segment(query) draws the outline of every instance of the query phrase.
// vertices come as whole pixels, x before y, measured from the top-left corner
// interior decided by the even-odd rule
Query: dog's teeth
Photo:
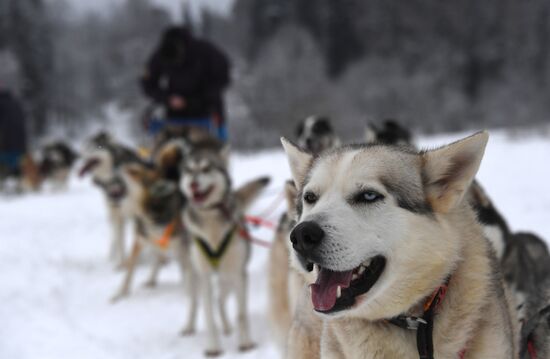
[[[361,275],[362,275],[366,268],[365,266],[361,265],[358,270],[358,274]]]
[[[341,286],[337,286],[337,288],[336,297],[339,298],[341,297]]]
[[[372,258],[370,259],[363,263],[365,264],[362,264],[366,267],[370,266],[371,262],[372,262]]]
[[[353,274],[352,276],[352,280],[355,280],[359,277],[358,274]]]

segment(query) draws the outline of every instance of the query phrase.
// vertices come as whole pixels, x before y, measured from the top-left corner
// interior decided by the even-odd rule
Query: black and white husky
[[[93,182],[101,189],[105,197],[107,204],[112,233],[109,257],[118,267],[122,267],[125,263],[125,251],[124,247],[125,229],[125,224],[132,218],[133,208],[132,209],[133,202],[128,200],[126,185],[121,175],[120,170],[121,166],[125,164],[136,163],[144,163],[134,151],[118,143],[108,133],[102,132],[90,138],[83,151],[83,164],[79,172],[81,177],[91,173]]]
[[[325,150],[334,148],[340,144],[340,141],[334,131],[329,118],[328,117],[312,115],[300,122],[296,130],[296,136],[298,144],[303,148],[306,149],[312,153],[317,154]]]
[[[66,143],[61,141],[57,141],[48,144],[43,147],[41,153],[41,160],[39,166],[42,179],[51,182],[55,189],[66,189],[68,178],[72,167],[77,158],[77,153]]]

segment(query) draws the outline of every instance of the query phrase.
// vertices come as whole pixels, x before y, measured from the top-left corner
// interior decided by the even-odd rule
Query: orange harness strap
[[[175,219],[167,225],[161,237],[155,241],[155,244],[162,249],[165,250],[167,249],[170,243],[170,240],[175,230],[177,222],[177,219]]]

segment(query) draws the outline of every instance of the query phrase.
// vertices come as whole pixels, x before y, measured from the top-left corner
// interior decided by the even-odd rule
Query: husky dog
[[[191,252],[193,264],[199,277],[202,288],[208,337],[205,353],[208,357],[222,354],[218,330],[214,320],[214,293],[212,281],[217,277],[218,289],[218,305],[224,333],[230,333],[230,326],[225,311],[224,301],[232,291],[237,295],[239,350],[244,351],[254,347],[249,331],[247,301],[247,274],[246,267],[250,254],[250,241],[243,222],[244,211],[268,183],[269,178],[262,178],[248,183],[236,191],[232,191],[230,178],[227,171],[228,153],[227,146],[220,150],[196,146],[184,159],[180,186],[189,202],[184,211],[184,223],[191,238]]]
[[[312,153],[317,154],[325,150],[333,148],[339,145],[340,142],[333,129],[329,118],[321,116],[314,116],[316,115],[308,117],[300,122],[296,130],[296,136],[298,140],[298,145]]]
[[[545,283],[550,283],[550,254],[546,243],[539,237],[531,233],[519,232],[509,236],[506,248],[501,263],[503,270],[504,279],[514,295],[519,308],[519,320],[523,321],[534,314],[540,306],[540,302],[544,299],[544,294],[541,290]]]
[[[403,145],[407,146],[412,144],[412,136],[410,131],[394,119],[386,119],[383,125],[378,127],[371,123],[367,124],[365,135],[365,142],[369,144],[376,143],[380,143],[390,145]]]
[[[467,195],[468,201],[473,208],[476,214],[478,220],[482,225],[485,236],[492,245],[496,253],[498,259],[502,260],[507,244],[509,238],[511,234],[507,223],[502,214],[498,211],[477,180],[474,180]]]
[[[50,180],[56,189],[63,189],[67,187],[68,176],[73,165],[77,158],[77,155],[69,145],[61,141],[57,141],[45,145],[42,149],[40,167],[41,176],[45,180]]]
[[[285,191],[288,211],[282,215],[271,247],[269,259],[269,314],[272,330],[280,347],[285,352],[287,347],[292,348],[292,353],[297,357],[308,357],[315,358],[319,356],[319,349],[322,323],[319,317],[315,315],[309,297],[309,292],[305,291],[307,283],[307,279],[304,275],[298,264],[291,260],[290,252],[292,251],[289,235],[296,222],[295,204],[296,198],[296,188],[290,180],[285,186]],[[297,308],[303,308],[308,306],[310,310],[304,310],[298,311]]]
[[[190,308],[189,319],[183,331],[193,332],[194,328],[196,301],[196,296],[192,295],[195,285],[189,252],[189,241],[185,233],[181,219],[182,210],[184,203],[184,199],[175,183],[162,178],[159,171],[140,164],[129,164],[122,166],[121,171],[124,180],[127,186],[128,199],[134,203],[134,218],[136,222],[136,238],[127,265],[127,271],[121,288],[113,298],[113,302],[129,294],[134,271],[141,251],[145,246],[151,249],[156,253],[156,260],[153,265],[149,279],[146,283],[147,286],[155,286],[158,273],[166,257],[172,254],[179,263],[190,300]]]
[[[42,182],[39,166],[37,162],[31,153],[26,153],[17,158],[17,164],[4,165],[0,160],[0,192],[5,192],[8,194],[14,194],[26,192],[35,192],[40,190]]]
[[[144,163],[132,150],[117,143],[106,132],[101,132],[90,139],[85,148],[83,154],[83,165],[79,172],[80,178],[89,173],[92,175],[93,182],[101,189],[105,196],[107,203],[112,231],[111,248],[110,247],[109,257],[118,267],[122,267],[125,263],[124,234],[125,224],[132,218],[133,214],[132,202],[128,200],[126,185],[119,171],[120,167],[124,164],[131,163]]]
[[[288,211],[282,214],[275,232],[274,239],[271,246],[268,263],[269,267],[268,277],[269,295],[269,316],[273,332],[280,347],[283,348],[286,346],[287,337],[291,324],[293,312],[293,296],[290,292],[292,289],[289,278],[292,274],[289,265],[290,252],[289,249],[289,233],[295,225],[294,217],[291,213],[294,206],[296,190],[292,182],[285,183],[285,192]]]
[[[529,316],[522,321],[520,359],[546,359],[550,358],[550,281],[547,280],[543,283],[539,283],[539,292],[535,297],[535,301],[530,298],[526,301],[530,312]]]
[[[507,358],[517,358],[517,332],[496,259],[471,208],[464,197],[479,167],[488,138],[487,132],[482,132],[439,149],[420,152],[384,145],[360,145],[343,147],[315,157],[283,139],[293,178],[299,193],[297,204],[298,222],[290,236],[294,251],[293,255],[306,273],[313,273],[317,278],[310,286],[312,307],[324,319],[321,341],[321,358]],[[295,355],[289,347],[291,358],[308,357]]]

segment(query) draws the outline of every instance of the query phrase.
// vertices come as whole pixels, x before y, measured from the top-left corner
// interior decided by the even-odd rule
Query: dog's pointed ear
[[[444,147],[438,149],[427,151],[422,154],[423,162],[423,170],[427,200],[436,212],[446,213],[456,206],[462,199],[470,186],[479,168],[489,136],[487,132],[483,131]]]
[[[242,209],[246,209],[257,197],[264,188],[268,185],[270,181],[270,177],[261,177],[261,178],[248,182],[243,185],[235,191],[235,195],[238,203],[240,204]]]
[[[290,218],[295,218],[297,217],[296,206],[296,198],[298,194],[298,192],[296,186],[295,186],[293,181],[286,181],[284,188],[284,193],[287,205],[287,212]]]
[[[286,139],[287,138],[281,137],[281,142],[286,153],[292,176],[295,184],[297,188],[302,184],[313,159],[313,156],[298,147]]]

